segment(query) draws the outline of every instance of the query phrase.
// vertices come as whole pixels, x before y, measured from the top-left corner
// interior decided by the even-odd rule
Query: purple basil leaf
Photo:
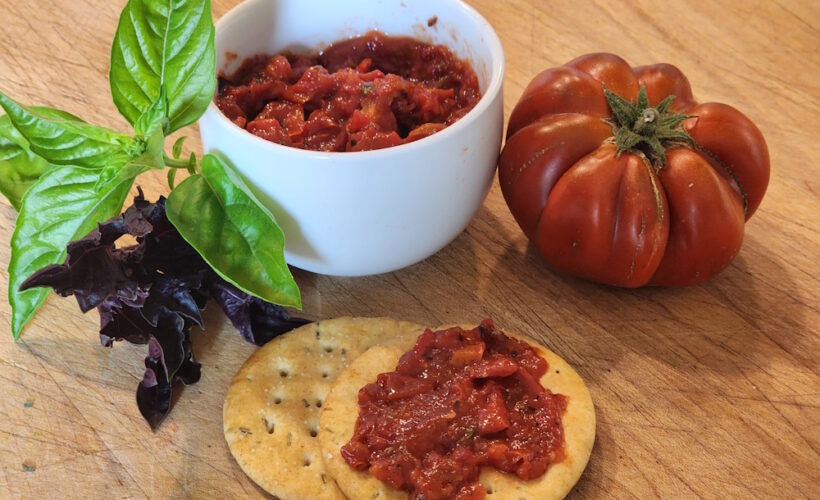
[[[104,302],[98,308],[101,320],[100,339],[102,344],[107,347],[111,347],[114,341],[124,340],[136,344],[144,344],[149,342],[153,328],[145,319],[137,308],[126,306],[114,300]]]
[[[152,429],[157,427],[170,410],[172,386],[169,382],[162,360],[162,349],[156,339],[151,338],[149,342],[149,353],[145,360],[146,369],[142,380],[138,386],[136,393],[137,404],[141,413]]]
[[[142,316],[151,324],[156,326],[160,315],[174,313],[202,327],[202,321],[199,305],[192,294],[192,290],[198,290],[201,286],[201,279],[196,274],[186,279],[180,279],[172,277],[164,276],[155,281],[142,308]]]
[[[153,230],[142,237],[136,237],[138,241],[144,249],[144,255],[140,257],[142,267],[151,272],[183,278],[196,274],[201,277],[212,272],[210,268],[197,252],[179,234],[175,228],[165,217],[165,199],[161,197],[150,212],[146,215],[146,219],[152,224]],[[149,212],[146,208],[143,213]]]
[[[282,307],[263,301],[244,292],[215,275],[209,284],[211,296],[220,306],[233,325],[238,329],[245,340],[260,346],[277,336],[301,325],[306,324],[309,320],[298,318],[291,318]]]
[[[144,329],[151,332],[148,347],[148,355],[145,360],[146,371],[136,393],[137,404],[142,414],[152,428],[156,428],[170,411],[174,384],[180,379],[185,383],[194,383],[199,379],[200,365],[194,361],[189,335],[191,324],[184,322],[177,314],[168,314],[160,317],[156,327],[151,326],[143,317]]]
[[[140,190],[140,195],[134,200],[134,204],[123,213],[121,219],[127,233],[137,237],[141,237],[153,231],[153,223],[161,219],[155,216],[156,208],[156,204],[149,203],[142,198],[142,193]],[[165,200],[160,197],[160,201]]]
[[[201,376],[201,364],[196,362],[194,358],[190,336],[190,330],[185,332],[185,337],[183,343],[183,349],[186,354],[182,364],[177,372],[177,377],[186,385],[190,385],[198,382]]]
[[[119,260],[114,254],[113,242],[100,245],[100,230],[96,230],[87,237],[68,245],[68,258],[65,264],[48,266],[38,271],[21,284],[21,290],[42,286],[50,286],[61,296],[74,295],[82,311],[86,312],[102,303],[107,297],[119,295],[125,300],[135,300],[139,294],[138,285],[124,273]]]
[[[152,338],[157,340],[162,349],[162,361],[165,370],[168,375],[169,380],[173,380],[174,376],[186,357],[184,350],[183,343],[185,334],[183,330],[185,323],[183,319],[176,315],[170,315],[161,317],[156,327],[153,327]],[[149,342],[149,355],[151,354],[150,341]]]
[[[292,317],[280,306],[252,297],[251,302],[251,327],[254,337],[254,343],[259,346],[263,345],[274,338],[299,326],[310,323],[310,320],[296,317]]]

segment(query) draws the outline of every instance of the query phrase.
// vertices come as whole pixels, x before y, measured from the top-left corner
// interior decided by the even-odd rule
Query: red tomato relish
[[[215,101],[222,113],[239,126],[258,136],[276,143],[304,149],[327,151],[358,151],[379,149],[414,141],[432,134],[455,122],[475,106],[481,96],[476,75],[470,64],[457,58],[443,45],[429,45],[408,37],[389,37],[377,32],[370,32],[364,36],[335,43],[319,54],[309,55],[280,54],[272,57],[260,55],[244,61],[238,72],[230,78],[219,77],[219,89]]]
[[[551,464],[564,459],[564,437],[561,419],[567,404],[567,398],[542,387],[539,381],[548,369],[547,362],[527,344],[495,330],[492,321],[487,319],[471,331],[457,327],[435,332],[428,329],[419,337],[413,349],[402,356],[394,372],[380,374],[375,382],[362,387],[358,396],[360,410],[353,437],[341,449],[342,458],[357,470],[368,470],[377,478],[395,488],[409,491],[415,500],[454,499],[483,499],[487,492],[477,481],[481,466],[491,466],[526,480],[542,476]]]

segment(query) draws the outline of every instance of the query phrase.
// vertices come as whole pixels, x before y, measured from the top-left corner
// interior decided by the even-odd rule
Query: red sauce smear
[[[358,396],[360,410],[353,437],[341,449],[342,459],[358,470],[369,470],[372,475],[396,489],[409,491],[415,500],[454,499],[483,499],[487,491],[477,482],[481,466],[491,466],[527,481],[543,475],[551,464],[564,459],[564,437],[561,419],[567,405],[567,398],[542,387],[539,381],[548,369],[548,363],[527,344],[495,330],[492,320],[487,319],[471,331],[456,327],[435,332],[428,329],[419,337],[413,349],[402,356],[394,372],[380,374],[375,382],[362,387]]]
[[[319,54],[307,55],[280,54],[273,56],[258,55],[244,61],[238,72],[230,78],[219,77],[219,89],[215,101],[220,110],[237,125],[258,136],[276,143],[304,149],[327,151],[357,151],[378,149],[411,142],[432,134],[455,122],[475,106],[481,96],[476,75],[470,64],[457,58],[444,46],[426,44],[408,37],[389,37],[377,32],[370,32],[364,36],[335,43]]]

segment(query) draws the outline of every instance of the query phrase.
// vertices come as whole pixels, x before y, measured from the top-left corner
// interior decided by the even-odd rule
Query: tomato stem
[[[650,108],[644,109],[633,125],[632,130],[641,135],[651,135],[655,130],[661,114],[654,108]]]
[[[608,89],[604,85],[604,93],[612,114],[611,123],[614,131],[617,154],[630,151],[643,153],[656,169],[664,168],[666,161],[665,151],[668,147],[684,145],[695,147],[693,139],[682,127],[682,122],[693,116],[670,112],[669,107],[675,95],[670,95],[654,107],[650,105],[645,85],[642,85],[635,102],[629,102]]]

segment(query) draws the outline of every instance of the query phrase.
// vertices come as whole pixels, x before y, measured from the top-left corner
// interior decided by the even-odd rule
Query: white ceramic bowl
[[[415,142],[381,150],[349,153],[330,153],[302,150],[272,143],[251,134],[230,122],[212,102],[199,123],[205,151],[218,151],[231,160],[263,203],[267,204],[286,236],[286,261],[296,267],[323,274],[350,276],[374,274],[395,270],[423,260],[449,243],[465,228],[485,198],[492,181],[502,138],[503,116],[502,89],[504,58],[501,43],[489,23],[470,7],[457,0],[358,0],[352,3],[335,0],[247,0],[232,9],[216,23],[217,68],[230,75],[246,57],[262,53],[274,54],[286,49],[316,51],[333,42],[377,29],[389,35],[408,35],[427,42],[446,45],[460,57],[471,62],[478,77],[483,98],[467,115],[442,131]],[[435,16],[438,21],[430,28],[427,21]]]

